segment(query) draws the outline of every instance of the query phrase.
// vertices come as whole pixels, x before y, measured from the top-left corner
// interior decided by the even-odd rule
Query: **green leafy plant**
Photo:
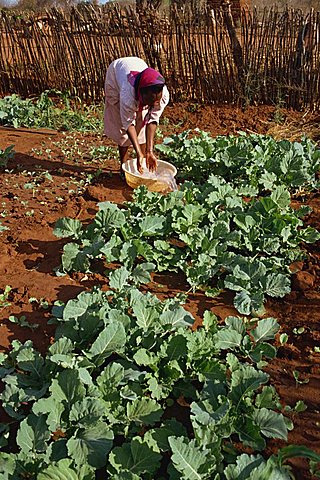
[[[15,153],[14,149],[14,145],[11,145],[4,149],[5,150],[0,149],[0,168],[6,168],[7,166],[8,161],[13,158]]]
[[[228,317],[222,326],[212,312],[205,312],[202,326],[192,332],[193,316],[182,307],[179,297],[161,301],[154,295],[141,293],[136,286],[149,281],[152,265],[146,264],[129,271],[125,266],[109,274],[110,291],[95,288],[90,292],[83,292],[65,304],[56,304],[53,310],[53,320],[57,325],[55,340],[44,357],[35,350],[31,341],[23,343],[13,340],[11,353],[1,355],[4,390],[0,395],[3,407],[15,422],[2,427],[1,444],[5,451],[0,452],[0,473],[10,480],[18,477],[44,479],[93,480],[97,472],[114,480],[121,478],[150,480],[161,478],[165,467],[167,478],[230,479],[274,478],[289,479],[290,469],[284,464],[290,456],[303,455],[317,463],[320,457],[306,448],[298,451],[287,447],[266,460],[261,454],[269,438],[287,439],[288,422],[279,410],[281,406],[276,390],[268,384],[268,375],[257,366],[262,358],[271,360],[277,352],[271,342],[280,327],[274,318],[246,322],[240,317]],[[238,451],[239,444],[252,450],[251,456]],[[180,411],[184,413],[184,424],[173,414]],[[14,446],[7,445],[8,434],[15,439]]]
[[[118,149],[114,147],[110,146],[101,145],[99,146],[93,146],[89,151],[89,153],[92,158],[93,159],[104,160],[117,159],[119,155],[118,153]]]
[[[9,285],[6,285],[4,289],[3,293],[0,294],[0,308],[4,308],[11,305],[10,301],[9,300],[10,293],[12,289],[13,288]]]
[[[302,242],[313,242],[320,238],[319,233],[310,227],[304,229],[301,217],[310,211],[307,206],[295,211],[290,206],[290,193],[283,187],[277,187],[270,196],[249,201],[242,198],[250,193],[250,188],[234,188],[218,177],[211,176],[206,183],[199,185],[185,183],[180,190],[165,196],[149,192],[143,187],[135,190],[134,201],[126,203],[126,209],[122,209],[109,202],[99,203],[99,210],[93,222],[84,228],[79,220],[61,219],[57,222],[54,232],[58,237],[72,237],[74,241],[65,245],[62,257],[62,268],[64,272],[75,270],[90,271],[92,259],[103,258],[106,263],[118,262],[130,268],[141,260],[155,263],[157,271],[183,271],[191,289],[214,287],[213,282],[217,283],[218,288],[227,288],[235,292],[234,305],[241,314],[262,314],[265,296],[282,297],[291,291],[289,265],[305,255],[298,245]]]
[[[209,133],[196,129],[193,136],[190,130],[185,131],[178,135],[173,135],[164,139],[163,143],[156,147],[162,156],[173,163],[177,167],[179,178],[200,182],[206,181],[211,174],[222,176],[227,182],[237,186],[250,185],[256,189],[256,194],[273,189],[282,184],[293,191],[297,191],[301,188],[317,188],[318,184],[316,174],[320,166],[320,151],[315,143],[305,138],[299,143],[286,140],[277,141],[270,136],[253,134],[248,135],[242,132],[237,136],[219,136],[215,138],[211,137]]]
[[[51,90],[49,90],[42,93],[38,99],[23,99],[15,94],[0,99],[0,124],[7,126],[12,126],[16,128],[21,126],[39,128],[51,128],[59,130],[100,131],[102,126],[102,111],[101,107],[90,107],[81,103],[80,99],[71,99],[67,93]]]
[[[14,323],[22,327],[26,327],[31,329],[32,330],[33,330],[39,327],[39,324],[33,324],[27,321],[25,314],[19,317],[15,316],[11,315],[13,316],[9,316],[9,321],[12,323]]]

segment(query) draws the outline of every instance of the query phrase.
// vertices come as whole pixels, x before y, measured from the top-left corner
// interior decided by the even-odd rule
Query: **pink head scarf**
[[[159,72],[152,68],[149,67],[142,71],[143,72],[131,71],[128,75],[128,80],[131,85],[135,88],[136,97],[139,101],[139,109],[142,109],[141,88],[149,87],[155,85],[165,85],[165,80],[163,76]]]

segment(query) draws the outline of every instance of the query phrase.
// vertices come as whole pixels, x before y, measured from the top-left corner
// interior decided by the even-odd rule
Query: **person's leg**
[[[120,146],[119,144],[118,148],[119,150],[120,166],[128,159],[129,147],[127,146]]]
[[[118,148],[119,152],[120,166],[120,177],[123,181],[125,179],[125,175],[123,170],[122,169],[122,164],[127,161],[129,152],[129,146],[120,146],[119,144]]]

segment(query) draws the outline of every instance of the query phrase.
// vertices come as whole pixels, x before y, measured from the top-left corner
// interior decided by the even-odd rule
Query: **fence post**
[[[244,72],[244,68],[242,48],[238,39],[231,12],[231,4],[229,0],[227,0],[222,3],[222,8],[224,23],[225,23],[230,40],[234,62],[236,66],[238,74],[239,82],[241,89],[243,85]]]

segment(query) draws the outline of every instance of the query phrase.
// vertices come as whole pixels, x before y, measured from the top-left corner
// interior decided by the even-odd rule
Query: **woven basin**
[[[149,191],[156,192],[163,192],[168,191],[168,178],[173,179],[177,173],[177,169],[171,163],[160,160],[158,160],[157,172],[150,172],[146,167],[145,160],[142,164],[143,170],[141,174],[137,169],[137,163],[136,159],[130,159],[123,164],[122,168],[125,174],[125,178],[128,185],[133,189],[143,185],[145,185]]]

